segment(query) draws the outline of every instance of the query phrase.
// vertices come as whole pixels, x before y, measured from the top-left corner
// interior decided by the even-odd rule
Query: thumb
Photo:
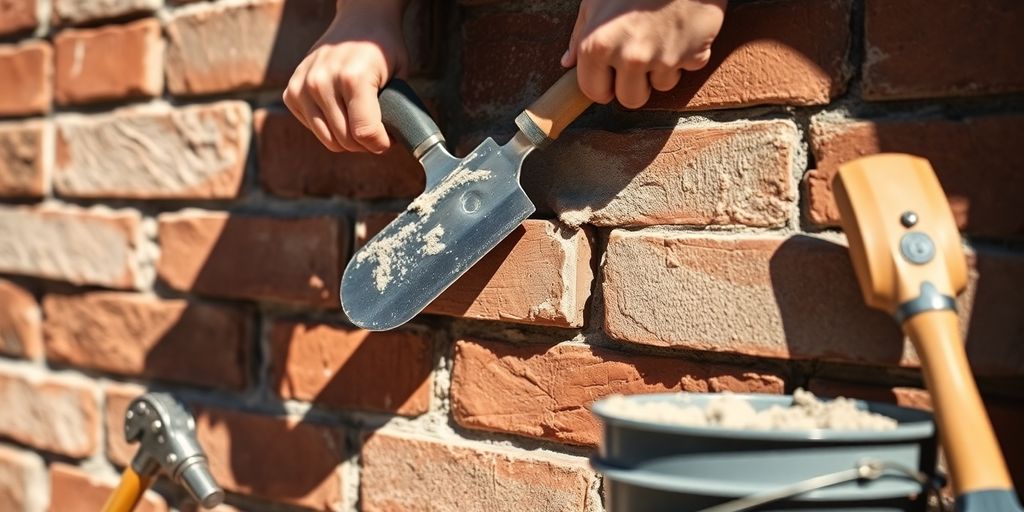
[[[576,65],[577,55],[577,51],[579,43],[579,37],[584,25],[585,25],[587,16],[585,2],[580,7],[575,25],[572,32],[567,50],[565,51],[560,60],[561,65],[566,68],[571,68]]]

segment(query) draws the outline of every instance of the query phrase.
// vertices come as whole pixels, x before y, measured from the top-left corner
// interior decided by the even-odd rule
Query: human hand
[[[284,102],[299,121],[316,136],[330,151],[368,151],[380,154],[390,147],[390,141],[381,120],[378,92],[392,76],[401,72],[407,61],[407,53],[402,35],[401,22],[404,0],[350,0],[339,2],[337,15],[329,27],[296,69],[283,95]]]
[[[604,104],[616,98],[625,108],[639,108],[648,101],[652,88],[661,91],[671,90],[678,83],[682,70],[695,71],[704,67],[710,59],[711,45],[722,25],[727,0],[583,0],[568,48],[560,62],[565,67],[577,66],[580,89],[593,101]]]

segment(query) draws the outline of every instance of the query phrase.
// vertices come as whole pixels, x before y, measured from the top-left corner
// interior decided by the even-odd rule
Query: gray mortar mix
[[[415,243],[421,244],[417,252],[424,255],[437,255],[447,247],[441,240],[445,233],[443,225],[439,223],[423,235],[422,230],[439,202],[457,188],[466,184],[489,179],[492,173],[488,170],[471,170],[460,166],[447,176],[433,188],[423,193],[412,202],[406,212],[418,215],[414,221],[403,226],[397,233],[381,238],[375,238],[355,256],[357,266],[368,260],[376,263],[373,273],[375,285],[379,292],[384,292],[395,278],[404,276],[408,273],[412,260],[409,254],[409,246]]]
[[[747,400],[727,393],[710,400],[706,408],[680,403],[654,402],[638,403],[620,395],[610,397],[606,403],[606,411],[618,417],[661,424],[694,427],[716,427],[745,430],[801,430],[824,429],[851,431],[883,431],[895,429],[898,425],[896,420],[879,414],[857,408],[856,401],[842,397],[827,401],[820,400],[811,392],[799,388],[793,394],[793,404],[787,408],[775,405],[759,412],[754,409]]]

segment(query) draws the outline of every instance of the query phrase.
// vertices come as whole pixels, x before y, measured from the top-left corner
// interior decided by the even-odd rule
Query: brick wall
[[[585,460],[600,436],[587,404],[609,394],[674,390],[784,393],[799,387],[928,407],[914,355],[889,319],[863,307],[837,225],[830,180],[841,161],[879,151],[909,151],[932,159],[971,246],[971,284],[960,300],[968,351],[1019,486],[1024,483],[1024,350],[1024,207],[1024,165],[1017,155],[1024,137],[1024,67],[1019,66],[1024,5],[1015,0],[786,0],[733,2],[710,65],[639,111],[595,107],[555,145],[529,158],[523,180],[540,211],[411,324],[390,333],[366,333],[346,324],[338,309],[337,284],[347,257],[423,188],[423,175],[409,155],[398,149],[381,158],[328,153],[284,111],[278,99],[291,70],[331,17],[330,0],[0,0],[0,510],[96,510],[133,451],[120,436],[124,405],[147,388],[178,391],[196,410],[199,435],[234,510],[602,510],[601,483]],[[413,79],[456,147],[467,149],[487,135],[507,136],[513,115],[561,73],[557,63],[576,14],[572,0],[421,2],[414,5],[406,27],[415,62]],[[181,492],[163,482],[144,500],[144,510],[194,509]]]

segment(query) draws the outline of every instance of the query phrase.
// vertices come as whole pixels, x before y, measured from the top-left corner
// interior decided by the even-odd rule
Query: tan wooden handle
[[[579,88],[576,67],[566,73],[539,98],[532,103],[524,112],[533,122],[540,131],[550,140],[557,139],[563,130],[593,103]]]
[[[926,384],[930,392],[941,439],[949,464],[954,492],[958,496],[981,490],[1012,489],[1012,483],[999,446],[968,364],[959,330],[958,319],[955,312],[946,310],[920,313],[909,318],[903,325],[904,330],[913,343],[920,358]]]
[[[152,482],[152,478],[140,475],[133,470],[129,465],[123,472],[119,484],[111,494],[103,507],[102,512],[132,512],[141,498]]]

